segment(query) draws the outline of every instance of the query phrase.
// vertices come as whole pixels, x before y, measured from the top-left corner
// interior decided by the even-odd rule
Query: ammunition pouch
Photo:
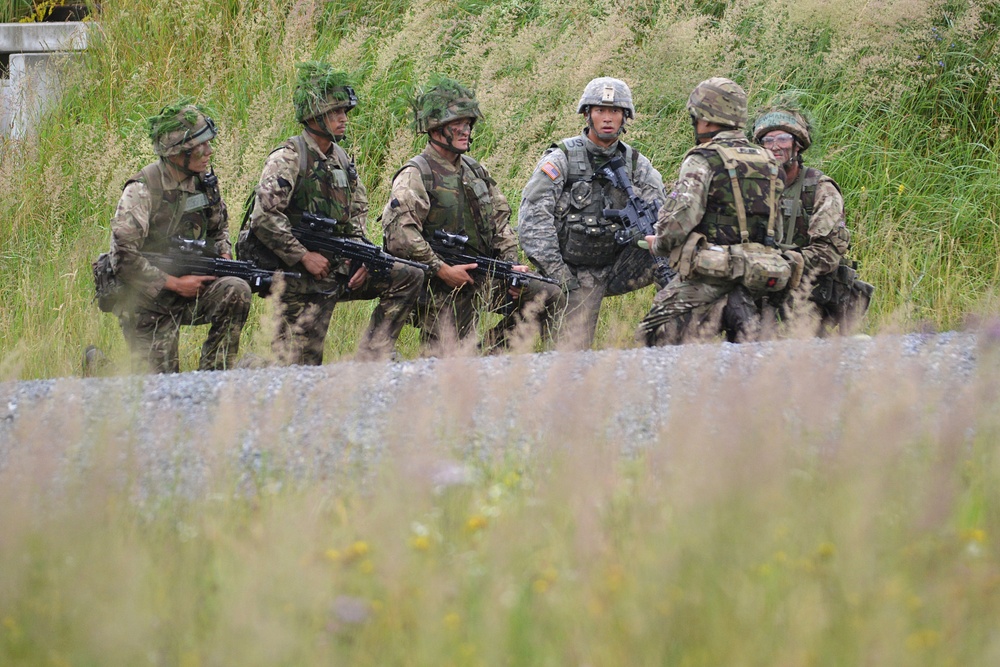
[[[709,244],[705,236],[696,232],[689,235],[684,245],[671,252],[671,263],[685,281],[691,276],[739,282],[754,294],[782,291],[791,285],[796,271],[792,263],[776,249],[755,243],[737,244],[724,246]],[[801,267],[796,272],[801,279]]]
[[[565,215],[564,233],[561,251],[564,261],[569,264],[581,266],[604,266],[614,262],[620,247],[616,240],[615,235],[623,226],[594,214],[585,212],[571,211]]]
[[[247,224],[239,232],[235,246],[236,259],[252,262],[261,268],[268,270],[274,270],[288,267],[278,257],[275,253],[265,246],[252,231]]]

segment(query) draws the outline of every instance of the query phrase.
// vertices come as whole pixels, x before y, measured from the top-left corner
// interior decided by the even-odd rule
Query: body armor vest
[[[809,167],[804,169],[799,180],[783,193],[781,201],[781,209],[785,222],[785,227],[783,243],[790,247],[803,247],[810,242],[808,231],[811,217],[815,209],[815,197],[817,186],[823,174],[820,170]]]
[[[460,168],[456,171],[445,169],[439,161],[428,159],[423,153],[409,160],[405,166],[415,166],[419,171],[430,202],[430,207],[426,218],[423,222],[423,236],[430,241],[435,230],[466,235],[469,239],[466,245],[480,255],[492,256],[495,231],[492,224],[494,206],[488,189],[495,183],[482,166],[470,156],[462,155]]]
[[[325,158],[309,148],[302,135],[296,135],[277,149],[290,148],[299,154],[299,173],[292,196],[285,213],[293,227],[299,225],[302,213],[307,212],[334,219],[343,224],[342,233],[346,237],[353,234],[350,223],[350,206],[358,180],[356,168],[344,150],[337,144],[332,144],[330,156]]]
[[[623,227],[619,222],[606,219],[603,214],[604,208],[621,209],[628,203],[626,192],[612,186],[597,170],[609,159],[593,155],[587,150],[586,141],[581,135],[564,140],[552,146],[561,150],[566,154],[568,163],[564,193],[568,193],[569,197],[560,197],[556,205],[555,215],[559,234],[560,250],[565,263],[582,266],[603,266],[613,263],[621,248],[615,239],[615,233]],[[639,154],[628,145],[619,140],[617,149],[622,153],[630,182]]]
[[[143,183],[150,192],[151,205],[148,232],[142,248],[144,252],[164,253],[169,251],[172,238],[201,239],[206,234],[208,219],[222,203],[217,180],[210,171],[208,177],[195,176],[196,193],[192,194],[180,189],[163,190],[163,166],[160,161],[146,166],[126,182],[125,186],[135,182]]]
[[[691,149],[688,154],[699,154],[707,159],[713,173],[709,188],[705,215],[694,231],[703,234],[710,243],[721,245],[733,245],[741,242],[739,216],[731,175],[725,166],[721,151],[725,151],[735,164],[735,169],[746,215],[746,224],[750,242],[766,244],[769,221],[771,216],[772,188],[777,172],[777,165],[766,150],[753,145],[741,138],[728,139],[718,139]],[[778,225],[781,220],[775,219],[773,224]]]

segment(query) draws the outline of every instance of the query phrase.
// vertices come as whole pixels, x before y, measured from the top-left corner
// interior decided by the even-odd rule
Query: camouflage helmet
[[[349,110],[357,105],[358,99],[346,73],[336,70],[328,63],[317,61],[310,61],[297,64],[298,78],[293,97],[296,119],[299,123],[305,123],[311,119],[325,114],[334,109],[343,108]]]
[[[418,92],[412,103],[416,133],[427,133],[457,119],[467,118],[473,121],[484,118],[475,97],[475,92],[452,79],[442,75],[433,75],[426,85]]]
[[[693,118],[706,121],[717,125],[739,129],[745,127],[747,120],[747,96],[743,88],[731,80],[720,77],[713,77],[698,84],[690,95],[687,104],[687,110]]]
[[[808,119],[796,109],[773,107],[761,113],[756,120],[753,127],[753,138],[759,143],[764,135],[776,130],[782,130],[794,136],[799,142],[803,151],[812,144],[811,136],[812,126]]]
[[[175,103],[162,108],[158,114],[147,118],[148,132],[156,154],[165,157],[179,154],[193,149],[199,145],[214,139],[217,133],[216,126],[204,107],[194,104],[192,98],[183,98]]]
[[[577,113],[581,114],[585,113],[587,108],[593,106],[603,106],[620,108],[624,110],[626,119],[634,118],[635,110],[633,104],[631,90],[625,82],[619,79],[608,77],[599,77],[590,81],[585,88],[578,104]]]

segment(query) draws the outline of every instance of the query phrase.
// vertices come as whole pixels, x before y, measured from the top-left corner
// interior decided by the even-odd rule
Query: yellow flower
[[[470,517],[466,523],[466,529],[470,532],[476,532],[486,527],[487,523],[487,519],[483,516],[478,514]]]
[[[412,548],[418,551],[427,551],[430,547],[430,539],[425,535],[419,535],[412,538],[411,537],[410,544]]]
[[[449,629],[454,630],[460,626],[461,622],[461,618],[458,613],[454,612],[450,612],[444,616],[442,620],[445,627]]]
[[[330,561],[335,562],[339,561],[342,555],[340,551],[330,548],[332,549],[327,549],[324,553],[324,557]]]
[[[834,544],[829,542],[824,542],[818,546],[815,556],[820,560],[829,560],[836,554],[836,548]]]
[[[906,188],[905,184],[901,183],[898,187],[898,194],[902,195],[904,191]]]
[[[358,569],[361,573],[366,574],[371,574],[374,570],[374,565],[370,559],[365,559],[358,565]]]
[[[963,531],[962,536],[965,541],[978,543],[981,544],[985,542],[986,538],[986,534],[984,530],[980,529],[971,529],[969,530]]]
[[[532,587],[535,593],[542,594],[548,591],[552,584],[547,580],[543,578],[538,578],[533,581]]]

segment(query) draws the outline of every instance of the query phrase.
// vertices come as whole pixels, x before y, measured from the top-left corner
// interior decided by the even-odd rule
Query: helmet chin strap
[[[697,130],[698,119],[691,115],[691,121],[694,132],[695,142],[696,144],[701,143],[701,139],[710,139],[729,128],[722,128],[712,131],[699,133]]]

